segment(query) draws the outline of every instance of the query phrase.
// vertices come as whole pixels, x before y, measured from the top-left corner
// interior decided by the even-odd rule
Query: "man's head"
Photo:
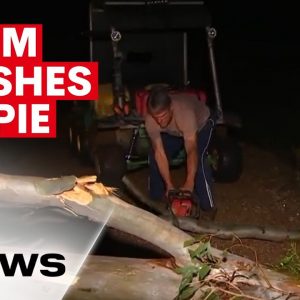
[[[147,108],[148,112],[162,129],[168,126],[172,119],[173,115],[173,113],[171,107],[171,99],[169,95],[168,96],[168,91],[165,87],[161,87],[157,86],[159,87],[154,87],[150,92],[147,103]]]

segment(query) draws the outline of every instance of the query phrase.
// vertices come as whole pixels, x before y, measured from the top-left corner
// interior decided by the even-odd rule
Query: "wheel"
[[[234,140],[226,136],[222,137],[216,135],[213,139],[210,145],[209,150],[209,161],[212,167],[213,177],[216,182],[233,182],[239,179],[241,175],[243,166],[242,151],[240,145]]]
[[[122,179],[126,172],[127,168],[125,156],[125,152],[120,145],[100,145],[94,155],[94,161],[95,169],[97,177],[97,181],[99,181],[108,186],[117,187],[115,188],[123,189]]]

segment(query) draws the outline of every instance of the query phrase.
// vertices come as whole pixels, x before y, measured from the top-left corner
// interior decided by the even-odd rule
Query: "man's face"
[[[173,112],[171,108],[168,108],[168,109],[158,112],[154,112],[151,114],[153,118],[156,122],[161,128],[165,128],[169,125],[171,121],[173,116]]]

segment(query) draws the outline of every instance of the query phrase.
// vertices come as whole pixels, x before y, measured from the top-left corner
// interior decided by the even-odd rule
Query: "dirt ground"
[[[297,179],[297,173],[292,164],[284,161],[276,155],[269,152],[250,145],[243,145],[244,161],[244,171],[241,177],[237,182],[229,184],[215,184],[215,197],[218,208],[218,213],[216,218],[216,222],[225,223],[248,224],[292,230],[300,229],[300,205],[299,201],[300,191],[300,183]],[[285,254],[287,250],[291,245],[291,241],[279,242],[273,242],[254,240],[242,240],[243,244],[252,247],[256,252],[258,257],[258,261],[264,264],[273,264],[279,261]],[[254,259],[254,253],[248,249],[239,248],[235,251],[239,254],[247,256]],[[216,240],[215,245],[219,248],[228,247],[233,242],[227,242]]]
[[[218,211],[215,222],[222,224],[246,224],[292,230],[293,229],[300,229],[300,205],[299,201],[300,191],[300,182],[297,181],[297,173],[292,164],[287,163],[270,152],[250,145],[243,145],[244,163],[244,170],[241,177],[237,182],[228,184],[221,184],[215,183],[215,199],[218,209]],[[243,239],[242,243],[253,248],[257,255],[259,262],[265,264],[273,264],[278,262],[285,254],[288,248],[290,248],[291,241],[279,242],[275,242],[256,240],[249,240]],[[255,252],[244,247],[240,247],[232,252],[255,259]],[[213,239],[213,244],[218,248],[223,249],[232,245],[234,241],[226,241],[218,239]]]
[[[233,183],[214,183],[214,189],[215,201],[218,208],[215,222],[221,225],[236,224],[262,226],[289,230],[296,229],[300,230],[300,205],[299,201],[300,197],[300,181],[297,181],[297,173],[291,163],[283,160],[276,155],[270,152],[249,144],[243,144],[244,168],[242,175],[239,180]],[[231,252],[254,259],[257,254],[258,262],[264,264],[276,264],[286,253],[291,246],[291,241],[277,242],[266,241],[250,239],[243,239],[242,242],[245,247],[234,247]],[[218,238],[213,238],[212,243],[216,248],[225,249],[239,242],[236,240],[222,240]],[[147,170],[140,171],[135,178],[137,183],[145,188],[146,186]],[[184,169],[172,171],[176,183],[180,185],[184,177]]]

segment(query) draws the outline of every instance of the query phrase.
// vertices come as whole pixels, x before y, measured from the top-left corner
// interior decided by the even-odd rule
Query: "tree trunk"
[[[270,241],[279,242],[287,240],[300,240],[300,230],[289,230],[271,227],[251,225],[233,224],[219,224],[211,222],[197,222],[197,220],[190,218],[178,218],[179,228],[185,231],[202,234],[211,234],[219,238],[224,239],[231,239],[237,237],[243,239],[254,239]]]
[[[300,230],[286,230],[278,228],[249,225],[223,224],[217,224],[213,222],[200,222],[193,218],[177,218],[176,222],[179,228],[185,231],[202,234],[212,234],[221,239],[231,239],[234,237],[264,240],[278,242],[290,239],[291,240],[300,240]],[[134,184],[133,180],[130,175],[123,176],[123,182],[128,190],[140,202],[147,206],[166,220],[170,222],[174,222],[174,219],[168,213],[165,205],[152,201],[148,196],[144,194],[140,188]]]
[[[175,258],[178,265],[183,265],[190,262],[190,256],[187,248],[183,248],[184,242],[192,237],[166,221],[144,210],[126,203],[114,195],[108,195],[100,196],[91,191],[92,201],[86,205],[79,204],[81,200],[86,196],[83,189],[72,195],[72,201],[68,200],[69,193],[65,198],[63,191],[65,191],[75,186],[76,178],[73,176],[62,177],[55,180],[49,180],[42,178],[0,175],[0,195],[1,199],[9,199],[10,203],[14,202],[17,205],[34,205],[34,207],[56,206],[72,210],[75,214],[88,217],[91,221],[103,223],[107,216],[108,212],[111,212],[107,225],[135,236],[139,237],[168,252],[171,256]]]

